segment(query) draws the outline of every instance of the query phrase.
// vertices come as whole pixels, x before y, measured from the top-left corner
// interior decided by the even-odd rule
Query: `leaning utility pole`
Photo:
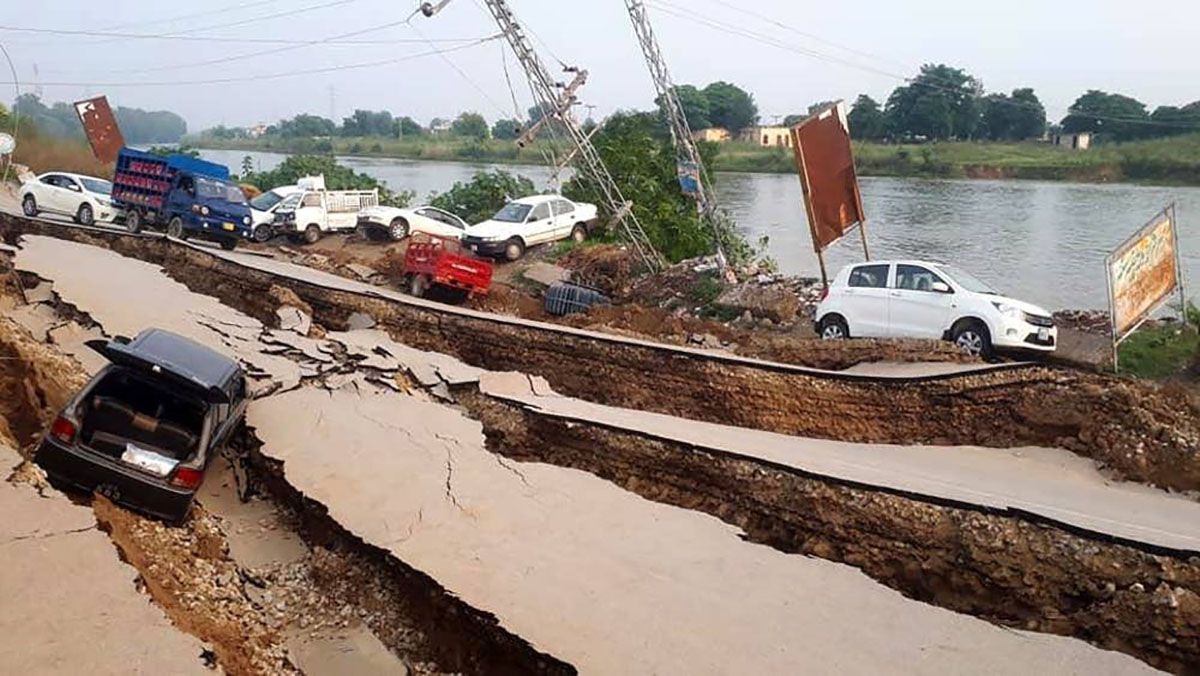
[[[663,265],[662,257],[652,245],[631,209],[632,204],[625,199],[589,138],[575,118],[571,110],[578,100],[575,93],[587,80],[588,71],[572,67],[564,67],[564,71],[574,76],[569,84],[557,83],[534,50],[505,0],[482,0],[498,25],[525,72],[537,103],[543,112],[542,118],[523,134],[518,143],[526,144],[549,119],[557,121],[570,137],[573,143],[580,170],[598,186],[616,222],[620,223],[627,239],[648,267],[657,272]],[[425,3],[420,9],[425,16],[431,16],[445,7],[449,0],[443,0],[439,4]]]
[[[642,0],[625,0],[629,15],[649,68],[658,96],[658,100],[668,124],[676,151],[678,171],[682,188],[696,199],[699,218],[713,230],[715,251],[722,270],[728,269],[723,243],[730,234],[725,232],[727,220],[721,218],[713,190],[685,114],[650,23]]]

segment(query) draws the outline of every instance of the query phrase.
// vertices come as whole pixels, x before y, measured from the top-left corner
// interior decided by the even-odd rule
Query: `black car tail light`
[[[203,479],[203,474],[202,470],[186,467],[179,467],[173,473],[170,480],[171,485],[187,489],[195,489],[199,487]]]

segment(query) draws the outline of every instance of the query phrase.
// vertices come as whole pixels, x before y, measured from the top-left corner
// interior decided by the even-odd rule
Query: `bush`
[[[509,200],[534,194],[536,189],[532,181],[526,177],[514,175],[502,170],[495,170],[488,172],[477,172],[469,182],[458,182],[446,193],[432,195],[430,201],[431,205],[456,214],[469,223],[478,223],[491,217]]]

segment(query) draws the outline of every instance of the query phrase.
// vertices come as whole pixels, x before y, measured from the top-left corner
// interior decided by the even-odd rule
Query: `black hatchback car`
[[[124,338],[90,341],[88,345],[106,357],[110,362],[71,400],[51,426],[37,450],[35,461],[57,483],[100,493],[117,503],[177,523],[187,516],[209,460],[242,423],[246,405],[245,376],[238,362],[184,337],[159,329],[147,329],[131,340]]]

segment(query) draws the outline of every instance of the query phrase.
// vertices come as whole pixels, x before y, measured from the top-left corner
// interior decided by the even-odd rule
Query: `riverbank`
[[[1200,185],[1200,134],[1100,146],[1079,153],[1038,143],[981,143],[965,142],[906,145],[855,143],[855,151],[860,175],[867,176],[965,178],[972,179],[1021,179],[1093,183],[1125,182],[1167,185]],[[275,138],[228,140],[206,138],[191,140],[191,144],[204,149],[291,153],[331,152],[341,155],[435,161],[484,162],[503,164],[544,164],[553,147],[543,141],[520,149],[512,141],[491,139],[484,141],[425,137],[405,139],[379,138]],[[795,173],[794,159],[789,149],[765,148],[746,143],[721,144],[712,167],[716,172]],[[563,155],[560,143],[556,155]]]

